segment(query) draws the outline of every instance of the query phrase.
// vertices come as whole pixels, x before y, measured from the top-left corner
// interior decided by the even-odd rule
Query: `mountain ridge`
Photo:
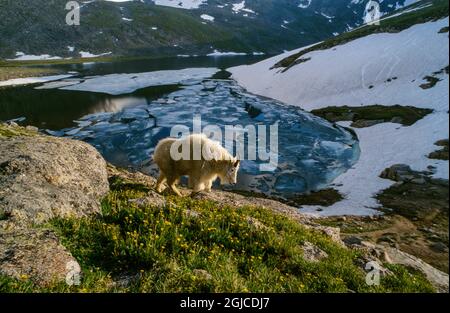
[[[88,52],[88,55],[109,53],[120,56],[198,54],[207,54],[214,51],[259,52],[274,54],[300,46],[310,44],[349,30],[360,25],[363,21],[365,5],[368,1],[345,0],[339,3],[329,0],[320,0],[310,1],[309,6],[304,5],[304,1],[272,0],[233,1],[213,0],[204,1],[198,8],[188,9],[174,8],[170,1],[81,1],[81,26],[69,26],[65,24],[65,17],[68,12],[65,8],[66,0],[37,0],[32,2],[24,0],[9,1],[1,0],[0,5],[0,58],[13,59],[25,55],[41,55],[45,54],[66,58],[83,56],[82,52]],[[410,2],[409,0],[385,0],[380,3],[382,12],[388,13]],[[178,1],[178,3],[190,3],[193,1]]]

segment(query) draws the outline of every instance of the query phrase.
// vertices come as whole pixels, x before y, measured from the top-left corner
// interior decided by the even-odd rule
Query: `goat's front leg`
[[[174,178],[167,178],[167,182],[168,184],[170,189],[177,195],[181,197],[182,196],[181,192],[177,189],[176,184],[178,183],[178,179]]]
[[[205,191],[207,192],[211,192],[212,187],[213,183],[213,181],[211,178],[210,181],[209,179],[205,185]]]
[[[166,180],[166,176],[161,172],[156,184],[156,190],[159,194],[160,193],[162,192],[164,187],[163,186],[164,181]]]

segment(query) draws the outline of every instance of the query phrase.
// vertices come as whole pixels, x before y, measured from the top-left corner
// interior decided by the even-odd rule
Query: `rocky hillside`
[[[154,190],[155,180],[147,176],[118,169],[106,164],[95,149],[84,143],[41,135],[32,128],[21,128],[15,125],[0,125],[0,150],[8,152],[0,157],[0,292],[250,292],[417,292],[448,291],[448,275],[412,256],[397,249],[362,241],[341,241],[339,228],[321,226],[318,220],[301,214],[294,208],[272,200],[257,198],[218,191],[189,198],[189,190],[183,190],[184,197],[175,197],[169,194],[159,195]],[[380,284],[369,286],[365,280],[368,262],[377,262],[381,277]]]
[[[251,92],[276,99],[312,112],[344,126],[353,128],[359,139],[362,152],[357,164],[333,183],[344,199],[327,208],[315,207],[303,207],[305,211],[330,215],[359,215],[376,214],[380,204],[375,198],[376,194],[392,186],[395,182],[379,177],[386,168],[399,164],[409,165],[413,170],[427,173],[434,178],[448,180],[449,174],[449,159],[428,157],[440,148],[435,144],[448,139],[449,118],[448,113],[449,90],[448,85],[448,42],[448,2],[444,0],[418,1],[416,6],[381,20],[381,25],[366,26],[312,46],[298,49],[263,61],[257,64],[229,69],[237,81]]]
[[[449,117],[448,58],[448,0],[418,1],[415,5],[381,20],[380,25],[366,26],[311,46],[288,52],[253,65],[229,69],[237,81],[251,92],[280,100],[292,105],[299,106],[312,113],[351,129],[358,137],[361,149],[360,159],[353,168],[337,178],[329,188],[339,195],[332,203],[300,205],[300,211],[328,217],[323,220],[325,224],[341,227],[347,242],[359,242],[365,240],[396,247],[432,263],[448,273],[449,170],[448,151]]]
[[[54,57],[77,57],[110,52],[115,55],[148,55],[207,54],[217,50],[222,51],[279,53],[286,49],[290,49],[322,40],[352,29],[362,24],[367,1],[346,0],[342,1],[326,0],[263,0],[241,1],[207,0],[194,2],[190,1],[79,1],[81,5],[81,26],[71,27],[65,24],[66,12],[65,8],[66,0],[23,0],[7,1],[1,0],[0,5],[0,58],[19,58],[28,55]],[[415,1],[409,0],[383,0],[381,4],[381,11],[386,14]]]

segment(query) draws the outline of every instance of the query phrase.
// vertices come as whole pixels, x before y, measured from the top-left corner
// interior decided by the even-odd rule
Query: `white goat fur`
[[[240,161],[235,158],[218,142],[212,140],[201,134],[195,134],[181,139],[169,138],[164,139],[159,142],[155,149],[153,159],[160,169],[160,174],[156,188],[158,192],[162,191],[164,182],[166,181],[170,189],[178,195],[182,195],[176,187],[181,176],[189,176],[189,187],[192,188],[194,193],[202,191],[210,191],[213,183],[219,177],[222,184],[235,184],[237,181],[237,174],[239,169]],[[176,147],[189,147],[189,159],[174,160],[171,155],[171,147],[176,142]],[[199,160],[194,160],[194,149],[201,156]],[[203,150],[210,152],[205,157]],[[179,148],[177,152],[181,153]]]

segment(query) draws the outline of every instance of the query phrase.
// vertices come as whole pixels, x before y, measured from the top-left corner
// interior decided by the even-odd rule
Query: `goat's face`
[[[240,164],[240,160],[234,159],[230,162],[227,162],[221,174],[220,175],[221,184],[223,185],[228,184],[236,184],[237,182],[237,175],[239,170]]]

